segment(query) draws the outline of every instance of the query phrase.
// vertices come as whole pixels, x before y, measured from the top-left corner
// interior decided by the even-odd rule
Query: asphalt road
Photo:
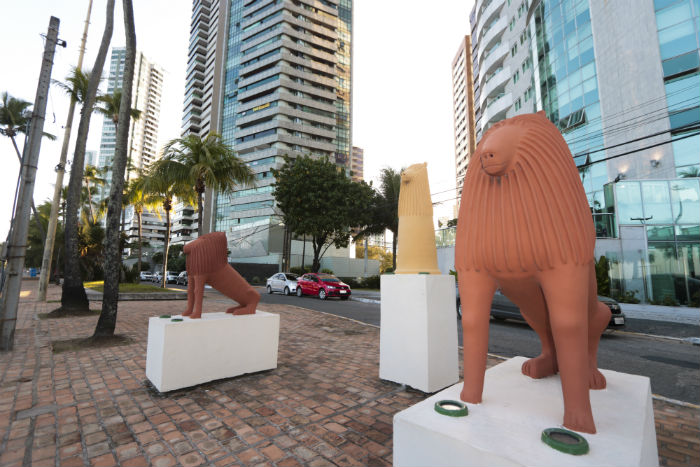
[[[658,395],[700,405],[700,347],[678,339],[658,337],[650,337],[634,332],[616,331],[607,333],[602,336],[599,351],[599,367],[620,372],[648,376],[651,380],[652,392]],[[376,326],[380,326],[380,305],[352,300],[344,301],[337,299],[320,300],[314,297],[285,296],[280,294],[269,295],[260,287],[262,303],[287,304],[349,318]],[[525,323],[492,320],[490,327],[489,352],[504,357],[522,356],[529,357],[537,356],[541,350],[538,337]],[[654,329],[654,323],[644,323],[645,320],[634,320],[634,325],[629,327],[637,330]],[[684,333],[696,336],[700,335],[700,329],[689,330]],[[457,325],[460,346],[462,341],[461,324],[458,320]],[[662,329],[672,329],[668,326]]]

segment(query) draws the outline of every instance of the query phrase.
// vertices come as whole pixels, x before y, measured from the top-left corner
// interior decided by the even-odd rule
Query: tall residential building
[[[653,303],[700,305],[700,188],[700,67],[698,23],[700,4],[690,0],[477,0],[471,19],[473,46],[475,113],[478,139],[496,121],[521,113],[542,110],[561,131],[573,155],[589,201],[597,232],[596,259],[604,255],[609,263],[610,294],[624,300],[640,300]]]
[[[85,166],[89,165],[93,166],[97,166],[99,160],[97,151],[93,150],[86,150],[85,153],[85,157],[84,162]]]
[[[364,181],[364,171],[363,167],[364,163],[364,149],[354,146],[353,145],[350,165],[351,179],[356,182]]]
[[[128,145],[128,160],[133,169],[125,174],[128,180],[137,170],[145,168],[158,157],[158,132],[164,71],[161,67],[148,61],[140,51],[136,55],[132,92],[132,108],[139,110],[140,114],[139,118],[131,118]],[[102,190],[104,197],[108,192],[112,173],[111,168],[116,146],[116,127],[111,117],[104,116],[98,163],[99,167],[108,169],[105,175],[107,182],[106,188]],[[110,63],[110,69],[107,81],[107,95],[111,94],[120,89],[123,78],[126,55],[126,49],[122,47],[115,47],[112,51]]]
[[[461,199],[462,189],[468,163],[476,147],[476,140],[474,116],[474,103],[471,38],[468,34],[460,43],[457,54],[453,60],[452,66],[453,103],[456,181],[458,199]]]
[[[239,262],[277,263],[282,252],[282,231],[279,213],[274,204],[271,169],[282,167],[284,156],[295,157],[303,155],[327,158],[349,169],[351,160],[352,0],[232,0],[226,3],[215,0],[194,0],[182,133],[204,136],[211,132],[218,133],[255,172],[256,188],[241,187],[229,195],[207,193],[203,217],[204,229],[227,232],[232,258]]]

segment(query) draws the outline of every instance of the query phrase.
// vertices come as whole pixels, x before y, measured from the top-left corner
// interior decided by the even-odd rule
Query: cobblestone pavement
[[[390,465],[392,461],[392,418],[395,413],[422,400],[426,395],[378,379],[379,337],[377,328],[330,315],[290,306],[268,305],[259,308],[281,315],[278,369],[215,382],[161,396],[147,384],[145,374],[147,323],[150,316],[181,311],[184,302],[121,302],[119,308],[117,332],[134,340],[127,345],[52,353],[51,341],[92,335],[98,316],[44,320],[37,316],[58,306],[57,302],[37,303],[33,299],[36,283],[28,282],[21,303],[14,350],[0,354],[0,466],[114,466],[274,465],[279,466]],[[700,465],[700,409],[655,399],[654,406],[661,465]],[[206,311],[224,311],[229,305],[208,299]],[[54,286],[49,292],[49,300],[58,300],[60,289]],[[501,361],[490,356],[489,366]]]

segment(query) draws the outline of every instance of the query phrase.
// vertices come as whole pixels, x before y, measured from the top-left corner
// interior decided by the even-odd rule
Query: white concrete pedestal
[[[595,435],[581,433],[591,448],[587,455],[576,456],[562,453],[547,446],[540,439],[541,433],[545,428],[561,427],[563,419],[563,403],[559,376],[535,380],[521,374],[521,367],[525,357],[515,357],[488,370],[486,374],[482,404],[468,404],[469,414],[465,417],[451,417],[439,414],[433,409],[435,402],[446,399],[458,400],[462,387],[461,382],[395,415],[394,420],[394,453],[393,464],[397,466],[583,466],[659,466],[650,383],[647,377],[602,370],[607,380],[607,389],[589,391],[597,430]]]
[[[428,393],[435,392],[459,381],[455,278],[449,275],[397,274],[381,276],[381,316],[380,339],[380,359],[379,378],[410,386]]]
[[[276,368],[277,363],[280,315],[259,311],[254,314],[234,316],[223,312],[215,313],[203,313],[201,319],[191,319],[186,317],[180,322],[172,322],[170,318],[151,317],[149,321],[146,370],[146,376],[160,392],[164,392],[191,386],[219,379]]]

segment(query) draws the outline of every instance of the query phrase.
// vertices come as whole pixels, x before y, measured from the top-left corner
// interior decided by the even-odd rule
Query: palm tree
[[[690,167],[685,170],[680,172],[679,175],[680,178],[691,178],[700,177],[700,168],[696,166],[692,166],[694,167]]]
[[[106,0],[106,18],[105,27],[93,68],[89,78],[87,91],[85,95],[77,134],[66,203],[65,249],[64,258],[64,278],[61,301],[63,311],[89,311],[89,306],[83,285],[80,267],[80,258],[78,248],[78,210],[80,202],[80,194],[83,181],[84,158],[91,117],[95,104],[97,94],[97,90],[111,40],[113,30],[114,0]]]
[[[102,95],[98,97],[98,101],[100,104],[95,110],[98,112],[111,119],[112,123],[117,127],[119,122],[119,114],[122,97],[122,91],[118,89],[111,94]],[[130,118],[135,120],[140,118],[141,112],[140,110],[133,108],[130,111]]]
[[[126,188],[123,200],[124,204],[132,206],[137,217],[138,233],[138,271],[141,272],[142,258],[142,215],[145,210],[155,210],[162,203],[151,194],[146,192],[144,188],[146,181],[145,176],[140,176],[129,182]]]
[[[26,134],[29,129],[31,117],[31,112],[28,108],[32,105],[30,102],[15,98],[4,92],[2,95],[2,101],[0,105],[0,133],[10,138],[15,149],[20,165],[20,177],[21,171],[22,156],[15,138],[19,133]],[[41,223],[37,221],[37,225],[42,236],[45,242],[46,236],[45,229]],[[35,218],[40,219],[34,203],[32,199],[31,206]],[[44,132],[43,136],[52,141],[57,138],[50,134]]]
[[[174,199],[177,198],[182,202],[190,204],[194,202],[194,193],[188,179],[179,176],[181,169],[177,162],[164,158],[157,161],[150,167],[143,183],[143,189],[154,200],[158,200],[161,204],[166,216],[166,229],[164,241],[163,260],[163,274],[161,287],[165,288],[167,280],[167,262],[169,245],[170,229],[170,211],[172,210]]]
[[[83,177],[86,184],[88,198],[89,214],[90,212],[91,223],[97,223],[97,218],[94,214],[93,207],[93,203],[91,187],[91,182],[95,187],[100,186],[104,186],[106,180],[102,177],[107,169],[103,168],[98,168],[88,164],[85,168]]]
[[[66,94],[78,103],[82,104],[85,102],[88,91],[89,82],[91,77],[91,71],[89,70],[83,71],[77,67],[73,67],[65,83],[58,80],[52,80],[52,83],[67,93]]]
[[[218,134],[211,133],[203,139],[199,136],[191,134],[181,138],[171,140],[164,148],[164,159],[171,162],[165,167],[173,172],[173,176],[188,183],[197,192],[198,222],[198,235],[204,233],[202,224],[203,214],[203,195],[208,188],[224,193],[231,192],[239,183],[248,186],[254,184],[254,174],[248,165],[236,156],[232,148],[223,142]]]
[[[121,270],[121,250],[119,217],[122,212],[122,200],[124,188],[124,175],[127,164],[129,140],[129,127],[130,117],[134,111],[131,107],[132,93],[136,53],[136,39],[132,0],[123,0],[124,27],[126,38],[126,45],[125,66],[121,86],[123,93],[120,97],[118,108],[117,121],[121,121],[122,125],[117,127],[115,152],[113,163],[113,172],[108,200],[106,223],[104,265],[104,288],[101,312],[92,338],[113,336],[116,327],[119,287],[119,281]]]

